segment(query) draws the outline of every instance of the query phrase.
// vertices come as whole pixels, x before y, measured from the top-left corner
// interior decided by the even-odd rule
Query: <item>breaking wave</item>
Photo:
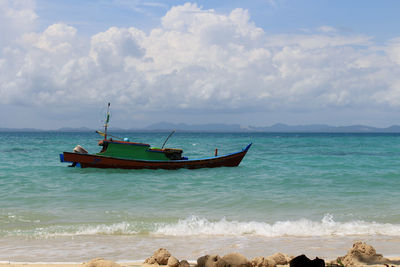
[[[302,237],[325,236],[341,236],[364,235],[377,235],[400,236],[400,225],[396,224],[369,222],[362,221],[340,222],[335,222],[332,215],[324,215],[322,221],[313,221],[306,219],[302,219],[294,221],[279,221],[272,224],[261,222],[250,222],[228,221],[224,219],[214,222],[208,220],[203,218],[199,218],[194,216],[180,221],[175,224],[171,224],[160,227],[153,234],[171,236],[181,236],[204,235],[213,236],[217,235],[236,236],[241,236],[248,235],[266,237],[285,237],[289,236]]]
[[[319,221],[313,221],[306,219],[301,219],[293,221],[278,221],[271,224],[263,222],[249,221],[251,222],[230,221],[223,219],[216,221],[211,221],[207,219],[193,216],[180,220],[175,223],[144,223],[140,222],[132,223],[124,222],[111,224],[83,225],[61,225],[42,227],[31,229],[0,231],[1,235],[10,236],[30,236],[36,238],[60,237],[65,236],[98,235],[135,235],[184,237],[193,236],[228,236],[233,237],[238,236],[271,237],[312,237],[335,236],[379,235],[388,236],[400,236],[400,224],[395,224],[371,222],[360,221],[340,222],[335,222],[332,215],[327,214]]]
[[[21,236],[42,237],[46,238],[68,236],[93,235],[134,235],[138,233],[130,228],[132,228],[130,224],[125,222],[121,222],[123,223],[119,223],[108,225],[104,224],[92,225],[85,225],[75,226],[77,225],[64,226],[56,225],[58,226],[41,227],[30,229],[19,230],[7,231],[5,235],[10,236]]]

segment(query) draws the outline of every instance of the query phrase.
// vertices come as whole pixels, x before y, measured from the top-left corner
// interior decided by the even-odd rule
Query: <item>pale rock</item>
[[[95,258],[97,259],[92,259],[92,260],[85,264],[84,263],[84,267],[120,267],[122,266],[112,261],[101,259],[103,258]]]
[[[284,265],[289,264],[289,263],[291,259],[289,256],[279,252],[271,256],[267,257],[267,259],[270,259],[274,261],[276,265]]]
[[[250,261],[243,255],[239,253],[231,253],[222,257],[223,260],[231,267],[251,267],[252,265]]]
[[[158,250],[154,252],[153,256],[154,256],[158,264],[163,265],[167,265],[168,261],[168,260],[171,255],[165,248],[159,248]]]
[[[154,256],[152,256],[148,258],[144,261],[144,264],[157,265],[159,265]]]
[[[337,258],[336,262],[344,264],[346,266],[362,266],[375,264],[379,264],[390,263],[388,259],[383,257],[381,254],[377,254],[375,249],[371,246],[363,242],[357,241],[359,242],[354,243],[352,248],[348,252],[345,256]]]
[[[170,256],[167,262],[167,265],[170,267],[177,267],[179,266],[179,262],[178,259],[172,256]]]
[[[206,255],[197,259],[197,267],[228,267],[228,264],[218,255]]]
[[[179,267],[190,267],[190,265],[188,261],[187,260],[183,260],[179,262]]]
[[[256,257],[251,260],[251,265],[254,267],[276,267],[276,263],[272,258],[268,257],[267,258],[261,257]]]
[[[252,266],[255,267],[261,267],[263,266],[264,258],[265,257],[256,257],[252,259],[251,262]]]

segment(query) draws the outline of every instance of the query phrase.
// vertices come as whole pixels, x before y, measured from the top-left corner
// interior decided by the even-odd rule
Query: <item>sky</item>
[[[360,124],[381,127],[400,124],[400,21],[398,17],[400,1],[338,0],[262,0],[246,1],[230,0],[209,1],[109,0],[0,0],[0,128],[26,128],[57,129],[63,127],[83,127],[98,128],[102,125],[107,103],[111,102],[111,126],[123,128],[140,128],[159,122],[196,124],[215,123],[238,124],[245,126],[266,126],[278,123],[293,125],[326,124],[337,126]]]

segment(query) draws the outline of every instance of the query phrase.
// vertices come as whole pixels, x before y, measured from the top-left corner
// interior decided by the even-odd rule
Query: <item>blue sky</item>
[[[0,0],[0,112],[8,116],[1,116],[1,127],[32,127],[48,129],[63,127],[98,127],[107,101],[112,102],[113,114],[112,124],[117,127],[131,128],[144,126],[161,121],[180,123],[233,123],[258,126],[270,125],[275,123],[300,124],[325,123],[335,125],[365,124],[382,127],[400,123],[398,114],[400,105],[400,20],[396,18],[400,5],[400,1],[298,1],[276,0],[234,1],[130,1],[126,0],[100,1]]]
[[[340,0],[304,0],[284,1],[276,0],[232,1],[221,0],[217,1],[203,1],[193,2],[207,9],[214,9],[218,12],[227,13],[236,8],[243,8],[249,10],[252,19],[258,27],[262,28],[268,33],[295,33],[302,29],[310,29],[317,28],[324,24],[349,32],[367,34],[374,37],[378,41],[385,41],[389,38],[400,35],[400,20],[398,19],[399,1],[379,1],[357,0],[352,1]],[[83,1],[75,0],[65,1],[37,0],[37,12],[40,16],[41,28],[45,29],[50,24],[61,21],[77,27],[82,33],[91,34],[107,30],[110,26],[125,27],[134,26],[146,30],[150,30],[160,24],[160,19],[171,7],[184,4],[188,1],[132,1],[128,0],[112,1]]]

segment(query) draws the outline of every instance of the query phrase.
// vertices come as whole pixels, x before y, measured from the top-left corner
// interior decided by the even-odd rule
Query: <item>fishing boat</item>
[[[95,131],[104,138],[97,143],[102,147],[101,152],[94,154],[90,154],[85,149],[78,145],[74,148],[73,152],[63,152],[60,156],[60,161],[71,163],[70,167],[93,168],[109,168],[132,169],[178,169],[183,168],[192,169],[222,167],[233,167],[238,166],[253,143],[251,143],[241,150],[237,152],[219,156],[216,148],[214,155],[210,157],[198,159],[191,159],[182,156],[183,150],[174,148],[164,148],[165,144],[175,131],[168,136],[161,148],[152,147],[148,144],[144,143],[131,142],[126,138],[123,139],[107,134],[107,130],[110,117],[109,111],[110,103],[108,103],[107,113],[104,132]]]

